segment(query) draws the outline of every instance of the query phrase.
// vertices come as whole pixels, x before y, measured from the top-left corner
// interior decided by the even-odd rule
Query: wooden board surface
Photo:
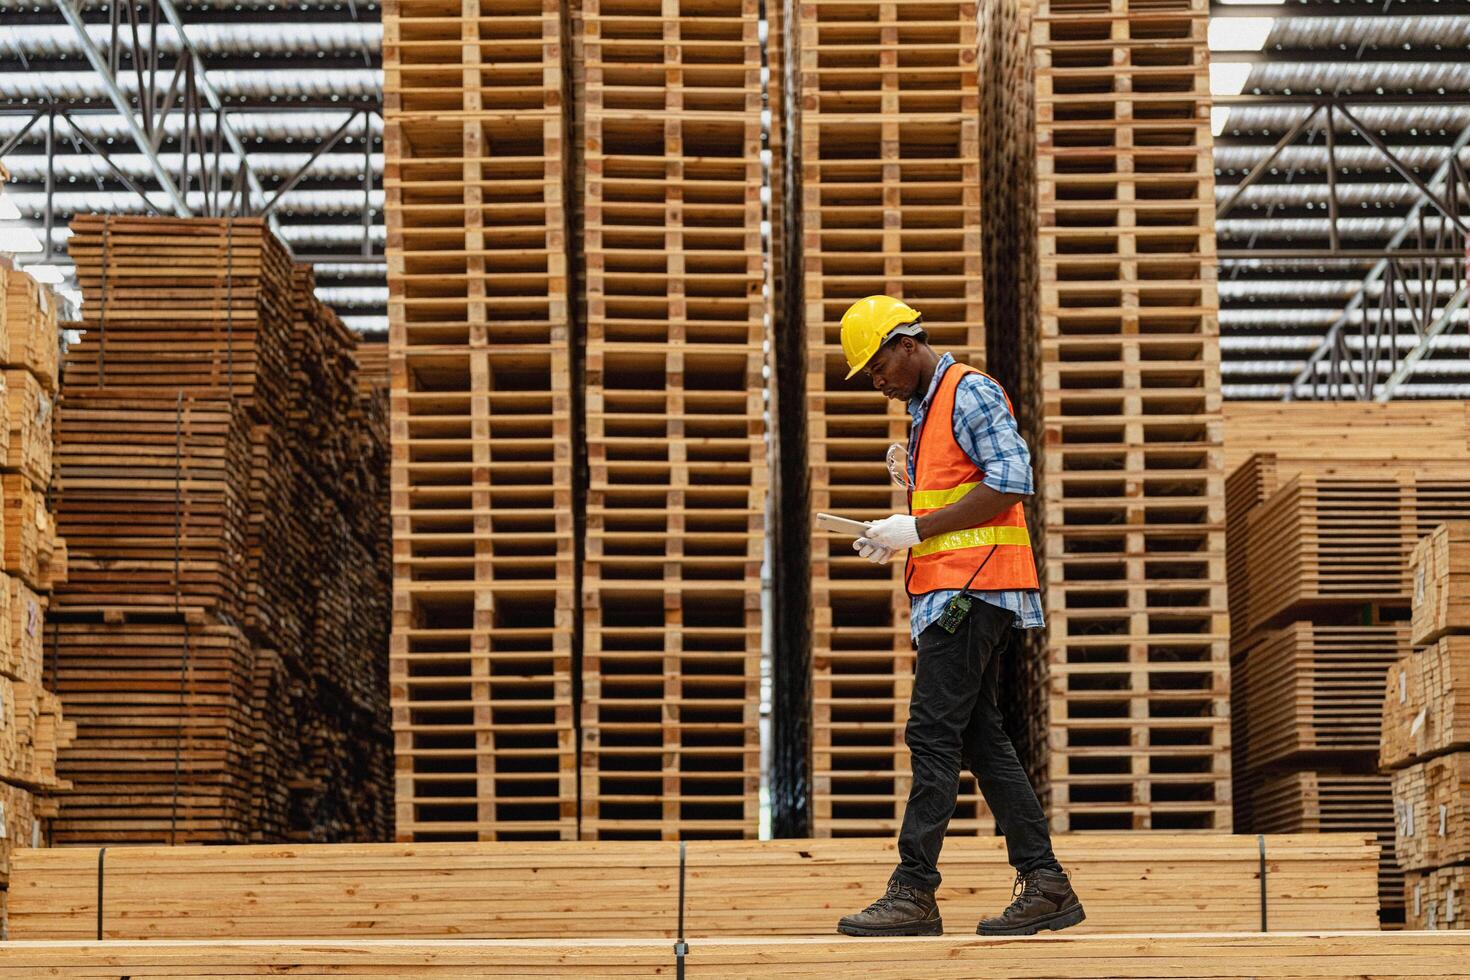
[[[1266,453],[1320,460],[1342,459],[1345,454],[1360,459],[1464,458],[1470,451],[1470,409],[1464,400],[1402,400],[1382,404],[1357,402],[1283,402],[1229,401],[1222,406],[1226,473],[1233,472],[1253,454]]]
[[[1436,528],[1416,545],[1411,559],[1412,591],[1412,641],[1415,647],[1426,646],[1448,633],[1470,633],[1470,521],[1452,521]]]
[[[679,849],[674,843],[640,842],[347,845],[282,847],[110,848],[104,858],[103,927],[107,938],[281,938],[296,935],[304,921],[321,937],[398,937],[673,936],[677,928]],[[687,844],[685,930],[691,936],[828,934],[839,916],[860,909],[879,895],[898,858],[892,839],[694,842]],[[1252,929],[1260,925],[1260,855],[1258,838],[1223,835],[1088,835],[1061,835],[1055,845],[1089,911],[1084,931]],[[1377,847],[1361,835],[1273,836],[1265,841],[1267,912],[1272,928],[1371,927],[1377,920],[1376,883]],[[10,928],[14,938],[87,938],[97,928],[97,849],[67,848],[22,853],[11,885]],[[945,846],[941,900],[952,921],[972,921],[1007,905],[1013,876],[1000,838],[956,838]]]
[[[1000,976],[1019,978],[1213,978],[1217,980],[1359,976],[1413,978],[1462,976],[1470,941],[1454,933],[1303,933],[1267,936],[1244,934],[1157,936],[1148,934],[1001,939],[959,936],[924,939],[751,939],[692,941],[685,964],[690,977],[743,977],[766,975],[828,977],[856,970],[875,978],[931,977],[955,980]],[[673,975],[676,961],[670,943],[632,940],[503,941],[353,941],[349,942],[85,943],[0,943],[0,978],[60,973],[81,980],[130,978],[244,976],[356,977],[659,976]]]

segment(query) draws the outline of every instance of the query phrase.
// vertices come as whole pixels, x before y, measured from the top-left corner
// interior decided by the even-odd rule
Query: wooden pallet
[[[390,659],[396,759],[396,833],[400,840],[572,839],[577,832],[572,660],[577,598],[573,496],[573,401],[569,293],[565,46],[564,4],[531,0],[463,3],[393,3],[384,10],[386,201],[391,376],[394,612]]]
[[[1434,644],[1404,657],[1388,671],[1384,699],[1382,740],[1379,758],[1380,766],[1386,770],[1400,769],[1414,762],[1451,752],[1470,748],[1470,636],[1444,636]]]
[[[805,401],[809,513],[823,511],[866,520],[907,511],[903,493],[891,485],[883,462],[889,444],[908,440],[908,415],[847,373],[839,341],[840,316],[854,300],[879,292],[902,299],[921,311],[933,346],[982,367],[985,347],[978,23],[973,8],[937,7],[916,2],[858,6],[824,2],[787,6],[787,156],[794,180],[787,206],[795,219],[787,259],[795,315],[784,329],[804,335],[804,377],[790,386],[783,412]],[[909,760],[903,737],[914,664],[901,562],[875,568],[851,550],[851,540],[816,531],[806,540],[811,554],[811,831],[820,837],[872,834],[897,829],[909,790]],[[991,833],[994,824],[968,779],[950,833]]]
[[[100,897],[103,936],[108,940],[279,939],[297,936],[304,921],[323,939],[649,937],[673,939],[679,927],[680,851],[672,842],[511,843],[110,849],[101,859],[94,848],[67,848],[19,855],[11,888],[10,929],[12,938],[82,940],[96,935]],[[1262,902],[1271,929],[1376,928],[1378,849],[1371,836],[1095,835],[1060,835],[1055,843],[1088,907],[1088,919],[1076,933],[1244,931],[1261,928]],[[684,934],[689,937],[829,935],[835,920],[879,893],[898,857],[892,837],[868,838],[688,842],[684,858]],[[952,839],[945,848],[946,879],[938,898],[948,919],[967,923],[1008,903],[1012,877],[1001,838]],[[1261,878],[1261,845],[1265,846],[1267,873]]]
[[[670,15],[660,0],[616,4],[584,2],[587,326],[585,428],[589,474],[586,518],[581,726],[582,837],[594,839],[756,836],[759,816],[759,673],[761,584],[768,477],[763,421],[765,281],[759,151],[761,98],[758,4],[750,0],[712,0]]]
[[[1034,25],[1042,383],[1046,430],[1043,472],[1049,681],[1043,693],[1051,733],[1047,770],[1055,829],[1227,829],[1230,825],[1227,622],[1219,361],[1205,27],[1209,9],[1198,0],[1156,3],[1042,1]]]

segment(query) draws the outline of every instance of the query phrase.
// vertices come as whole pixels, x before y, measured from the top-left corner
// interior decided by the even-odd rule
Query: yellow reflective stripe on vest
[[[975,528],[964,529],[926,539],[910,550],[912,557],[920,557],[938,552],[997,545],[1030,546],[1029,532],[1026,527],[1005,525],[993,525]]]
[[[951,489],[939,490],[917,490],[912,493],[910,505],[911,510],[932,510],[942,508],[958,501],[963,498],[972,490],[980,484],[977,482],[963,483]]]

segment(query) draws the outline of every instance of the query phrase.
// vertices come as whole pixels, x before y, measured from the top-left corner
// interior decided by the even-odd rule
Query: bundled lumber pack
[[[835,920],[887,881],[898,855],[895,840],[874,838],[690,841],[683,849],[674,842],[645,841],[444,843],[109,849],[101,864],[94,848],[46,849],[18,857],[11,904],[11,937],[26,940],[105,940],[278,939],[299,936],[305,921],[321,939],[529,938],[675,938],[681,925],[687,937],[830,935]],[[1070,934],[1371,929],[1377,926],[1377,844],[1363,834],[1241,835],[1131,832],[1057,835],[1054,846],[1087,899],[1088,920]],[[947,919],[968,923],[1008,903],[1013,879],[1003,838],[967,837],[947,841],[939,900]]]
[[[1410,565],[1412,588],[1411,622],[1413,649],[1389,670],[1382,700],[1383,736],[1378,760],[1383,770],[1391,773],[1396,859],[1407,875],[1405,895],[1409,925],[1420,928],[1465,928],[1463,916],[1458,913],[1470,856],[1470,706],[1460,706],[1460,700],[1470,700],[1470,531],[1470,521],[1451,521],[1434,528],[1415,547]]]
[[[72,535],[75,573],[54,597],[46,638],[58,694],[77,724],[77,739],[60,757],[61,773],[72,782],[54,826],[57,844],[377,840],[388,835],[392,801],[386,658],[389,611],[386,390],[360,380],[353,334],[316,298],[310,269],[293,269],[284,250],[260,220],[79,216],[73,224],[72,251],[86,299],[80,339],[66,354],[58,425],[59,527]]]
[[[58,774],[57,755],[73,737],[74,725],[66,719],[45,662],[44,617],[53,590],[66,580],[66,551],[50,501],[53,472],[53,438],[59,341],[55,300],[50,290],[27,274],[0,264],[0,502],[0,537],[3,541],[0,576],[0,889],[7,887],[13,851],[49,842],[49,819],[56,814],[56,795],[68,785]]]
[[[1359,427],[1363,456],[1318,454],[1309,438],[1299,448],[1277,438],[1279,453],[1260,453],[1246,459],[1227,481],[1228,561],[1232,626],[1232,731],[1237,830],[1266,833],[1325,827],[1378,834],[1384,845],[1383,902],[1385,923],[1397,922],[1402,906],[1401,866],[1393,859],[1394,789],[1379,768],[1405,765],[1414,752],[1454,738],[1455,702],[1445,697],[1454,644],[1409,658],[1411,606],[1453,580],[1447,551],[1442,572],[1425,569],[1425,589],[1416,591],[1422,538],[1448,517],[1470,517],[1470,499],[1462,492],[1470,476],[1461,454],[1411,459],[1388,455],[1391,440],[1368,439]]]

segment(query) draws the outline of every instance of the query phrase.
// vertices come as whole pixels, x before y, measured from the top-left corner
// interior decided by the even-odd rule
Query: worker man
[[[1084,911],[1053,851],[1046,817],[1001,723],[997,668],[1015,630],[1044,626],[1037,575],[1021,501],[1033,491],[1029,449],[1019,433],[1008,398],[996,380],[930,348],[919,311],[881,294],[854,302],[841,321],[841,340],[851,379],[861,371],[884,397],[906,403],[912,419],[906,463],[900,457],[895,473],[909,488],[909,514],[895,514],[874,523],[853,545],[870,562],[885,563],[907,549],[905,574],[917,660],[905,740],[911,752],[912,784],[898,841],[900,860],[884,895],[863,911],[840,919],[838,932],[862,936],[941,935],[942,923],[935,896],[941,878],[936,863],[955,806],[962,761],[971,769],[1004,838],[1016,877],[1011,906],[978,924],[979,935],[1030,935],[1044,929],[1059,930],[1084,921]]]

